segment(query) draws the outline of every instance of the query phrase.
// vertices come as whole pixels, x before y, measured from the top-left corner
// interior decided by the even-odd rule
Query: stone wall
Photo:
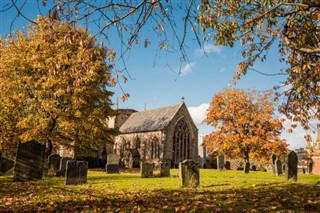
[[[320,155],[318,156],[312,156],[313,165],[312,172],[314,174],[320,174]]]
[[[125,162],[131,160],[127,158],[132,158],[132,164],[138,165],[142,161],[146,161],[154,163],[157,166],[163,159],[163,154],[165,139],[164,135],[162,131],[157,131],[153,132],[148,132],[136,133],[124,134],[120,135],[115,138],[114,152],[120,156],[120,161],[125,165],[123,166],[128,167]],[[139,159],[133,159],[135,157],[137,158],[139,155]],[[135,162],[138,160],[140,162]]]

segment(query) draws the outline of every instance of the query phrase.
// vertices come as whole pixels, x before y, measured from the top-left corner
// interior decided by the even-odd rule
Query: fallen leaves
[[[212,187],[201,186],[196,189],[181,189],[176,182],[177,177],[163,178],[153,178],[141,180],[138,174],[132,173],[120,174],[116,176],[107,175],[103,172],[89,172],[88,184],[77,186],[65,186],[62,178],[47,178],[42,181],[19,183],[12,182],[11,179],[0,177],[0,212],[4,211],[17,212],[23,211],[32,212],[48,212],[52,211],[65,212],[176,212],[264,212],[284,211],[288,212],[297,210],[302,212],[309,211],[320,211],[320,186],[310,182],[310,176],[302,176],[299,180],[305,180],[304,177],[309,177],[308,181],[295,183],[289,183],[282,181],[268,173],[252,173],[244,179],[242,172],[215,172],[211,170],[203,170],[202,183],[211,183]],[[315,181],[319,176],[314,176]],[[145,188],[140,187],[143,183]],[[164,186],[159,188],[158,184]],[[266,177],[261,180],[261,176]],[[113,184],[114,180],[118,184]]]

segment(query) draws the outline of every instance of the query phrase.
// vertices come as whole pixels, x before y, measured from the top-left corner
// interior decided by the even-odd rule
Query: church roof
[[[176,113],[182,104],[178,104],[180,105],[176,105],[165,107],[159,108],[151,110],[147,110],[140,112],[136,112],[132,114],[120,128],[120,132],[123,133],[145,132],[150,131],[157,131],[165,129],[166,127],[173,118]]]

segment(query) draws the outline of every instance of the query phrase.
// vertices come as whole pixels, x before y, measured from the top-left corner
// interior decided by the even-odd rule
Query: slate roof
[[[151,110],[147,110],[140,112],[133,113],[120,128],[120,132],[123,133],[145,132],[152,131],[157,131],[165,129],[182,104],[178,104],[180,105],[176,105],[165,107],[159,108]]]

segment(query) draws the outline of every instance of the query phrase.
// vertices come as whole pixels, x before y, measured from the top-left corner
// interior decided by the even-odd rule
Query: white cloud
[[[198,125],[202,123],[206,116],[207,110],[209,107],[209,103],[204,103],[198,106],[194,106],[188,107],[188,109],[196,125]]]
[[[216,53],[216,54],[220,55],[222,51],[222,47],[221,46],[217,46],[212,44],[205,44],[201,49],[199,48],[195,50],[195,53],[196,57],[200,58],[201,57],[206,54]]]
[[[222,73],[226,71],[226,67],[225,69],[224,67],[220,69],[220,73]]]
[[[288,133],[288,131],[287,130],[291,128],[291,121],[287,119],[283,122],[284,129],[281,135],[282,138],[286,139],[287,143],[289,144],[289,148],[293,149],[300,148],[305,148],[306,146],[306,141],[304,138],[305,135],[308,134],[297,122],[297,128],[294,128],[292,133]],[[319,120],[313,119],[309,121],[315,128],[316,126],[316,124],[319,123]],[[316,133],[309,132],[312,138],[312,141],[315,142],[316,140]],[[282,118],[285,118],[285,116],[282,116]]]
[[[191,62],[185,65],[181,68],[181,74],[184,75],[193,71],[191,70],[195,67],[196,63],[195,62]]]

